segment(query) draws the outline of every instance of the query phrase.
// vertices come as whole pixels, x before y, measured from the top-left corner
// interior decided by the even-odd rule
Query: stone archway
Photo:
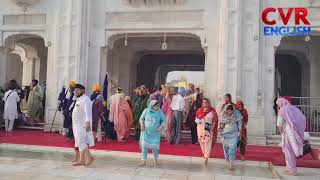
[[[201,39],[195,35],[183,33],[159,33],[143,33],[139,34],[128,34],[123,37],[122,35],[118,37],[113,37],[107,42],[111,43],[107,51],[107,58],[105,66],[107,71],[111,77],[114,86],[121,86],[127,94],[132,94],[133,88],[142,83],[145,84],[146,82],[142,80],[144,76],[148,76],[147,84],[148,88],[153,88],[154,84],[157,67],[164,65],[199,65],[204,66],[204,59],[205,61],[204,51],[202,47]],[[194,60],[195,63],[182,62],[184,58],[180,58],[182,61],[176,62],[171,57],[171,62],[169,56],[176,56],[180,55],[185,58],[189,56],[192,57],[199,57]],[[164,41],[168,47],[166,49],[162,49]],[[106,72],[101,69],[102,74]],[[151,57],[153,58],[146,58]]]
[[[0,69],[0,73],[2,77],[0,80],[1,86],[10,80],[15,79],[18,83],[25,91],[25,97],[21,101],[21,108],[23,112],[26,112],[26,100],[28,95],[29,89],[32,79],[37,79],[41,87],[42,93],[45,89],[45,86],[47,78],[47,56],[48,50],[45,45],[45,41],[43,37],[36,34],[12,34],[5,37],[4,46],[0,48],[0,54],[1,56],[0,61],[1,65],[3,65]],[[42,105],[45,106],[45,100]],[[38,125],[43,126],[43,123]]]

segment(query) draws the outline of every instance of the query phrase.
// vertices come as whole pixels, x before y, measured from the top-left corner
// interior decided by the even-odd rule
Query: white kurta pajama
[[[5,101],[4,113],[4,117],[2,118],[9,120],[13,120],[18,119],[17,104],[20,100],[20,99],[16,91],[12,90],[8,90],[5,94],[3,98],[4,103]]]
[[[77,99],[72,115],[72,123],[73,131],[75,142],[75,147],[78,147],[80,151],[84,150],[85,148],[94,146],[94,139],[92,129],[92,103],[89,97],[85,94],[78,98]],[[90,131],[87,132],[85,126],[86,122],[90,122]]]
[[[20,99],[16,91],[12,90],[8,90],[4,95],[3,100],[5,103],[3,119],[5,120],[5,130],[8,131],[12,131],[15,119],[18,119],[17,103],[21,100]]]

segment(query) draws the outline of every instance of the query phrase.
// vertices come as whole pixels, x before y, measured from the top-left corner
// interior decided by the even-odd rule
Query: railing
[[[310,133],[311,135],[316,136],[320,136],[320,97],[292,97],[292,104],[299,108],[304,114],[305,115],[307,120],[306,127],[306,131]]]

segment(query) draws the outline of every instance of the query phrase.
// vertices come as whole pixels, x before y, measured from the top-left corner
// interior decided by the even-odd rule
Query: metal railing
[[[306,131],[310,133],[310,135],[316,136],[320,136],[320,97],[292,97],[292,104],[299,108],[304,114],[305,115],[307,120],[306,125]]]

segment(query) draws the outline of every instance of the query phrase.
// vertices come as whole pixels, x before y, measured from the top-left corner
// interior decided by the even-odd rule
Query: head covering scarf
[[[206,116],[206,115],[212,111],[214,111],[214,108],[210,107],[212,106],[210,105],[205,109],[204,107],[200,107],[197,111],[196,113],[196,117],[197,119],[201,119]]]
[[[284,120],[290,127],[293,131],[295,142],[291,142],[294,151],[296,156],[300,156],[302,151],[304,135],[304,133],[306,126],[306,118],[302,112],[296,107],[292,105],[291,104],[287,99],[283,98],[279,98],[276,102],[279,108],[280,108],[279,111],[278,116],[281,116]]]
[[[221,123],[227,124],[233,122],[231,121],[236,121],[236,117],[235,108],[232,104],[229,104],[225,105],[223,110],[222,113],[221,117],[220,122]],[[233,115],[228,115],[227,112],[227,107],[230,107],[228,106],[232,106],[234,111],[232,114]]]
[[[148,114],[153,117],[160,117],[160,110],[161,112],[160,108],[157,110],[156,111],[154,110],[153,109],[154,106],[159,103],[157,100],[152,100],[148,105],[147,110],[147,114]]]

